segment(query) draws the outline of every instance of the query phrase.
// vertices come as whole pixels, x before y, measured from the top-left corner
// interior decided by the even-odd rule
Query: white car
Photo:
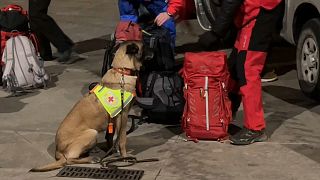
[[[319,65],[320,22],[320,0],[285,0],[285,9],[283,23],[283,27],[281,32],[281,36],[286,40],[291,43],[297,46],[296,55],[296,59],[297,73],[300,87],[303,92],[310,97],[320,100],[320,84]]]

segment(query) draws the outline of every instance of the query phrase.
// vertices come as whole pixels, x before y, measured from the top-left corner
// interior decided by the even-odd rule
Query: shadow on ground
[[[314,106],[315,107],[319,105],[317,101],[310,99],[303,94],[300,89],[295,89],[287,87],[281,86],[269,85],[271,86],[264,86],[263,91],[279,99],[279,100],[271,102],[269,103],[267,99],[264,108],[266,113],[272,112],[273,113],[266,118],[267,126],[267,133],[270,137],[285,121],[290,120],[286,127],[290,136],[293,143],[285,144],[284,146],[315,161],[320,163],[320,146],[319,148],[320,137],[315,134],[306,127],[304,122],[299,122],[302,120],[294,118],[305,111],[311,111],[314,113],[320,114],[320,111],[315,110]],[[306,144],[299,143],[295,144],[295,142],[302,142]]]
[[[281,126],[283,122],[296,116],[303,112],[307,109],[311,111],[313,107],[319,105],[319,102],[310,99],[303,94],[300,89],[296,89],[288,87],[271,85],[269,86],[264,86],[263,91],[283,101],[279,101],[279,100],[268,103],[268,99],[266,99],[266,103],[264,106],[265,113],[273,112],[266,118],[268,126],[267,130],[269,135],[272,135],[275,130]],[[314,112],[319,114],[320,112]]]
[[[22,102],[23,99],[31,97],[39,94],[40,93],[39,90],[33,90],[27,93],[24,93],[17,96],[13,96],[9,95],[6,97],[1,97],[0,99],[0,103],[2,106],[0,109],[0,113],[12,113],[17,112],[23,109],[27,104],[27,103]]]
[[[75,44],[75,48],[76,52],[80,53],[81,54],[98,50],[103,49],[107,46],[106,45],[110,42],[110,39],[111,35],[109,34],[107,35],[106,35],[90,39],[78,42]]]

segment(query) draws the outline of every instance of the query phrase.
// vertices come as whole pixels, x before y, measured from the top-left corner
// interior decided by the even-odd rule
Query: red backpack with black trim
[[[229,74],[227,66],[227,55],[223,52],[209,52],[191,53],[189,52],[185,54],[184,66],[182,70],[185,85],[184,92],[184,96],[186,101],[183,116],[182,127],[189,139],[197,142],[198,139],[209,140],[220,140],[225,139],[228,135],[228,126],[230,122],[232,114],[231,113],[231,103],[228,97],[227,86],[228,84]]]
[[[0,9],[0,26],[1,46],[1,50],[0,55],[2,55],[7,40],[18,35],[23,35],[28,36],[29,32],[29,23],[28,14],[21,6],[13,4],[12,4]]]

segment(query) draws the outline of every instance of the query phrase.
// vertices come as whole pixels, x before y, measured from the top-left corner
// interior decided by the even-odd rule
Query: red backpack
[[[222,52],[211,52],[191,53],[189,52],[185,54],[184,66],[182,70],[185,85],[184,96],[186,101],[182,121],[182,127],[189,139],[197,142],[198,139],[209,140],[221,140],[227,137],[228,133],[228,126],[232,115],[231,112],[231,103],[228,97],[227,86],[229,75],[226,61],[227,57],[226,53]]]
[[[116,27],[115,38],[118,41],[141,41],[142,39],[142,31],[140,25],[137,24],[131,21],[120,21]]]

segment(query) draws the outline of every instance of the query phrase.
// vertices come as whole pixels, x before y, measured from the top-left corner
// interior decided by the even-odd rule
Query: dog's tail
[[[61,168],[65,166],[67,162],[67,160],[63,157],[61,158],[57,161],[54,162],[40,167],[33,168],[28,172],[44,172],[53,170]]]

